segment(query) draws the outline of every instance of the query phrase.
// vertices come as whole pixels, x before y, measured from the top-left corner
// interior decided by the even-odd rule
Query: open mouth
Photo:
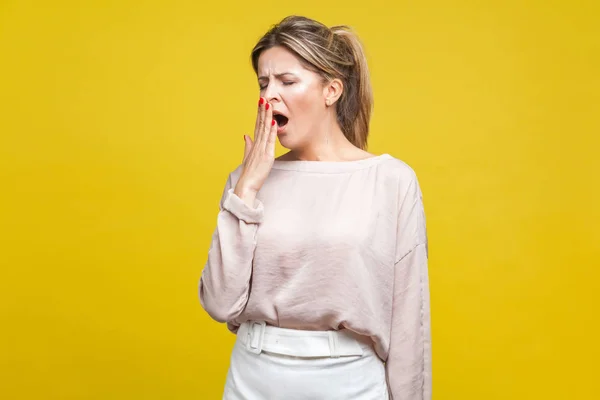
[[[289,118],[281,114],[274,114],[273,117],[277,123],[278,127],[282,128],[283,127],[288,124]]]

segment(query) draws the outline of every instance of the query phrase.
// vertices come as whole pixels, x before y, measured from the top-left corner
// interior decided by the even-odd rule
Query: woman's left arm
[[[386,372],[392,400],[430,400],[432,388],[431,369],[431,343],[428,262],[428,244],[424,209],[421,190],[417,179],[414,174],[400,199],[397,233],[397,244],[394,271],[394,285],[392,311],[392,322],[389,355],[386,364]]]

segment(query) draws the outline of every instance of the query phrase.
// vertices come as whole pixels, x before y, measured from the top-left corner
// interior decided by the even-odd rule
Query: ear
[[[341,80],[337,78],[335,78],[325,83],[323,91],[325,106],[329,107],[335,104],[335,102],[339,99],[343,92],[343,84]]]

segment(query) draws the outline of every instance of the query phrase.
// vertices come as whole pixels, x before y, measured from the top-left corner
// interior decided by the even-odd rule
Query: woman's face
[[[270,103],[273,108],[273,113],[278,125],[278,137],[282,145],[289,149],[305,147],[317,131],[316,127],[322,122],[326,111],[324,85],[321,77],[316,73],[307,69],[295,55],[283,47],[274,47],[262,52],[258,61],[258,81],[260,88],[260,96]]]

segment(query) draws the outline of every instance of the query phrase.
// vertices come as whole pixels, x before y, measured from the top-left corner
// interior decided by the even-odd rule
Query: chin
[[[278,139],[281,145],[285,148],[289,150],[291,150],[294,146],[294,142],[287,133],[282,133],[284,134],[278,135]]]
[[[290,134],[289,126],[287,126],[285,130],[282,132],[277,134],[277,137],[281,145],[286,148],[291,150],[293,147],[297,147],[297,144],[295,139],[294,141],[295,135]]]
[[[310,141],[308,132],[304,131],[300,131],[300,132],[296,129],[289,129],[292,128],[288,125],[285,130],[277,135],[279,142],[283,147],[289,150],[296,150],[301,149],[307,146]]]

